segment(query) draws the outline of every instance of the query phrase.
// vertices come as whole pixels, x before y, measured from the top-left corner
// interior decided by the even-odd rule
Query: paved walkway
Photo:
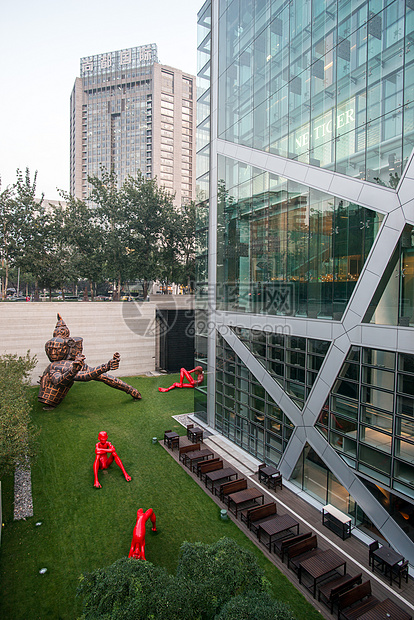
[[[304,500],[303,495],[295,486],[288,482],[284,482],[283,489],[276,492],[270,491],[259,482],[256,473],[260,462],[212,429],[206,427],[204,445],[224,460],[224,466],[230,466],[239,472],[239,476],[248,479],[248,486],[256,486],[265,492],[265,502],[276,501],[278,514],[289,513],[300,523],[299,532],[311,530],[318,536],[318,546],[322,549],[333,549],[347,561],[347,573],[354,576],[362,571],[363,581],[370,580],[373,594],[380,600],[390,598],[414,617],[414,580],[410,577],[407,585],[404,580],[400,591],[397,584],[390,585],[380,573],[373,574],[368,565],[368,544],[373,540],[359,530],[354,529],[351,537],[344,541],[321,524],[321,505],[316,501],[312,504]],[[236,524],[262,551],[266,556],[291,582],[325,618],[332,620],[333,616],[329,612],[328,608],[314,599],[308,589],[299,583],[297,577],[275,553],[271,553],[242,522],[231,514],[229,516]],[[199,421],[186,415],[173,417],[185,427],[189,423],[193,423],[197,426],[202,426]],[[221,508],[225,507],[219,499],[206,490],[211,499]],[[195,475],[186,468],[185,469],[205,491],[205,486]],[[178,450],[172,452],[168,451],[178,463]],[[185,445],[188,441],[186,436],[180,438],[180,445]]]

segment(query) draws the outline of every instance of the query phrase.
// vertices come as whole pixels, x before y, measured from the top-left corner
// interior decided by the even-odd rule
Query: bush
[[[149,562],[126,558],[122,558],[106,568],[97,570],[82,576],[76,594],[83,597],[83,612],[82,619],[87,620],[99,618],[115,620],[148,620],[158,607],[164,591],[168,590],[173,579],[165,569],[155,566]]]
[[[212,620],[216,618],[222,620],[257,620],[295,620],[288,606],[272,600],[268,592],[269,585],[253,554],[239,546],[234,540],[223,538],[214,544],[192,543],[183,543],[176,576],[171,576],[163,569],[145,561],[123,558],[108,567],[82,576],[76,595],[83,597],[83,614],[80,620]]]
[[[30,421],[31,406],[28,398],[29,376],[37,362],[36,357],[31,357],[28,351],[25,357],[7,354],[0,357],[0,475],[11,473],[17,465],[24,466],[28,457],[33,459],[35,451],[35,438],[37,434]]]
[[[235,541],[224,537],[214,544],[192,543],[184,543],[181,548],[181,554],[177,571],[177,578],[183,581],[196,581],[194,592],[193,609],[199,609],[203,613],[203,617],[212,618],[231,597],[251,591],[264,592],[268,590],[270,586],[256,560],[253,554],[239,546]]]
[[[273,600],[268,593],[249,592],[243,595],[234,597],[224,605],[220,612],[214,620],[295,620],[291,610],[286,604]]]

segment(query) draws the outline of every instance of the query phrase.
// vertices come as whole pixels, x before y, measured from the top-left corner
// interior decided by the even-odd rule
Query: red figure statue
[[[40,380],[40,387],[38,400],[45,405],[44,409],[53,409],[61,402],[75,381],[84,381],[99,380],[116,389],[121,390],[129,394],[136,400],[141,399],[141,395],[138,390],[117,378],[107,374],[109,370],[119,369],[120,357],[119,353],[115,353],[110,361],[97,367],[89,367],[85,362],[85,358],[82,352],[82,338],[76,337],[71,339],[69,329],[58,313],[58,320],[51,340],[47,341],[45,347],[46,353],[51,363],[45,370]]]
[[[127,473],[113,445],[109,442],[107,433],[103,431],[98,434],[99,441],[96,445],[95,450],[96,455],[93,467],[94,473],[94,487],[101,488],[101,485],[98,480],[98,473],[99,469],[107,469],[111,465],[113,461],[120,467],[125,477],[126,481],[130,481],[131,477]]]
[[[137,512],[137,518],[133,533],[132,542],[128,558],[132,558],[146,560],[145,555],[145,545],[146,523],[149,517],[153,526],[152,531],[156,532],[156,516],[151,508],[144,513],[141,507]]]
[[[193,388],[201,384],[204,378],[203,371],[201,366],[197,366],[197,367],[189,371],[188,371],[181,367],[180,376],[180,382],[172,384],[169,388],[163,388],[159,387],[158,390],[161,392],[167,392],[175,388]],[[197,377],[195,379],[190,375],[193,373],[197,373]],[[184,378],[188,380],[188,383],[184,383]]]

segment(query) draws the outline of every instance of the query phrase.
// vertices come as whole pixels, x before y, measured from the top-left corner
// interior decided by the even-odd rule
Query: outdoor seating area
[[[401,581],[408,582],[408,561],[388,547],[381,547],[376,541],[368,549],[368,563],[366,576],[361,571],[349,570],[349,562],[333,546],[327,549],[326,540],[322,540],[322,546],[316,532],[306,528],[293,514],[280,510],[270,494],[263,490],[264,485],[270,492],[276,490],[271,481],[281,477],[279,471],[273,466],[261,464],[255,473],[260,485],[254,485],[254,480],[245,478],[212,450],[208,452],[198,443],[179,447],[179,459],[199,480],[217,502],[225,507],[222,511],[235,520],[265,552],[286,567],[286,573],[293,575],[299,587],[304,587],[311,597],[327,609],[327,613],[337,616],[338,620],[377,620],[390,617],[400,620],[411,620],[411,614],[386,595],[382,597],[373,594],[371,580],[367,578],[369,567],[374,574],[383,573],[391,585],[397,583],[401,589]],[[335,534],[339,534],[344,541],[351,540],[343,530],[329,527]],[[329,506],[326,514],[335,515],[334,507]],[[187,427],[187,441],[191,437]],[[277,487],[283,490],[283,484]]]
[[[407,584],[409,575],[408,570],[408,561],[406,561],[403,555],[395,551],[391,547],[385,546],[380,546],[378,542],[374,541],[370,546],[369,551],[369,563],[374,574],[375,569],[379,570],[384,576],[390,580],[391,587],[395,581],[401,590],[402,580],[404,578]]]
[[[282,489],[282,477],[279,470],[273,466],[269,466],[264,463],[259,465],[257,473],[259,480],[259,482],[263,482],[268,488],[276,491],[277,487],[278,488]]]

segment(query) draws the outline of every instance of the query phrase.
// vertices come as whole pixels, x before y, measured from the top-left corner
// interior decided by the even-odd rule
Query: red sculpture
[[[153,525],[152,531],[156,533],[156,516],[151,508],[144,513],[141,507],[137,512],[137,518],[133,533],[132,541],[130,551],[128,557],[131,558],[146,560],[145,555],[145,545],[146,523],[149,517]]]
[[[163,388],[159,387],[158,390],[161,392],[167,392],[175,388],[193,388],[199,385],[203,382],[204,378],[203,371],[201,366],[198,366],[191,370],[188,371],[181,367],[180,376],[180,381],[173,384],[168,388]],[[195,379],[190,375],[193,373],[198,373]],[[187,378],[188,383],[184,383],[184,378]]]
[[[99,380],[114,388],[124,391],[129,394],[136,400],[141,399],[141,395],[137,389],[110,375],[106,374],[108,370],[115,370],[119,368],[120,357],[119,353],[115,353],[110,361],[97,367],[90,368],[85,362],[85,358],[82,352],[82,338],[70,338],[70,331],[58,313],[58,320],[53,334],[53,338],[46,342],[45,351],[51,363],[45,370],[40,380],[39,401],[45,404],[44,409],[53,409],[61,402],[75,381],[84,381]]]
[[[95,451],[96,456],[93,467],[94,473],[94,487],[101,488],[101,485],[98,480],[98,473],[99,469],[107,469],[111,465],[113,461],[120,467],[125,477],[126,481],[130,481],[131,477],[127,473],[113,445],[108,440],[107,432],[103,431],[98,433],[99,442],[96,444]]]

